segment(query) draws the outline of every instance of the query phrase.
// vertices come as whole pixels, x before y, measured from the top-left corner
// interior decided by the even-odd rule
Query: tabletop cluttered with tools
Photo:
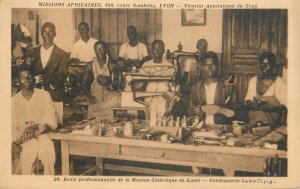
[[[97,163],[96,170],[98,174],[102,174],[103,170],[110,167],[102,163],[102,158],[108,158],[143,162],[147,162],[169,164],[198,167],[206,167],[222,169],[226,176],[234,176],[235,171],[260,172],[268,176],[282,176],[282,172],[281,159],[287,159],[287,126],[282,126],[273,130],[262,125],[255,127],[248,127],[245,123],[239,122],[235,122],[231,125],[204,125],[196,119],[183,117],[183,119],[178,118],[175,120],[171,119],[167,120],[163,119],[161,123],[156,127],[148,127],[149,123],[144,120],[138,120],[128,121],[113,119],[103,119],[85,120],[65,127],[49,134],[52,139],[61,141],[62,159],[62,174],[67,175],[72,174],[72,164],[69,160],[69,155],[73,155],[92,156],[97,158]],[[182,173],[158,170],[158,175],[184,175]],[[146,174],[146,169],[141,171]]]

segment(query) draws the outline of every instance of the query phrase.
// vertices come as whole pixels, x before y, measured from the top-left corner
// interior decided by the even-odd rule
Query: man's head
[[[107,43],[105,41],[99,40],[101,41],[97,41],[94,45],[94,49],[97,59],[97,60],[101,60],[106,57],[106,56],[108,49]]]
[[[203,76],[205,78],[213,78],[217,76],[218,66],[218,57],[216,53],[212,51],[209,51],[205,53],[203,59],[204,60],[202,64],[200,65],[201,71],[201,76]]]
[[[54,24],[50,22],[45,22],[47,23],[43,24],[41,32],[42,37],[43,41],[44,44],[48,45],[52,45],[54,40],[54,38],[56,35],[56,29]]]
[[[25,69],[21,70],[20,69],[18,76],[18,83],[20,84],[22,91],[23,89],[32,90],[34,87],[34,78],[30,72],[29,70]]]
[[[161,40],[157,40],[159,39],[155,40],[152,43],[152,51],[154,62],[161,62],[163,54],[164,54],[165,50],[165,45],[163,41]]]
[[[134,44],[136,45],[138,41],[138,34],[136,29],[137,28],[131,25],[129,26],[128,26],[127,30],[127,34],[129,41],[130,44]]]
[[[208,41],[207,43],[206,39],[201,39],[197,41],[197,43],[196,47],[198,52],[200,53],[201,52],[202,53],[207,52],[208,45]]]
[[[89,33],[89,25],[85,22],[81,22],[78,26],[78,30],[82,39],[84,40],[88,40],[90,36]]]
[[[261,54],[259,58],[259,64],[261,76],[265,77],[269,77],[274,75],[273,69],[276,67],[276,55],[271,52],[265,52]]]

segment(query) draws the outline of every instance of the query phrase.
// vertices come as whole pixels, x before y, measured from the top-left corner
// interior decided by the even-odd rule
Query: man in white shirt
[[[54,175],[55,173],[54,169],[55,157],[54,145],[52,141],[46,133],[48,131],[57,127],[57,123],[54,106],[51,98],[48,92],[40,89],[34,88],[34,79],[28,70],[20,71],[18,80],[21,87],[21,91],[12,97],[12,132],[13,150],[17,148],[21,148],[20,161],[18,168],[13,173],[21,173],[17,171],[20,170],[22,174],[27,175],[32,174],[32,167],[36,159],[40,159],[44,167],[44,175]],[[31,138],[33,135],[36,137]]]
[[[200,120],[203,119],[206,125],[215,124],[230,124],[233,117],[235,113],[232,109],[233,109],[232,104],[235,103],[235,95],[233,87],[227,84],[217,75],[218,71],[218,58],[216,53],[212,51],[208,51],[202,55],[202,60],[199,64],[201,77],[193,86],[191,91],[191,95],[189,105],[189,116],[198,116]],[[201,172],[201,168],[192,167],[193,172],[197,173]]]
[[[285,123],[286,119],[287,107],[287,88],[286,81],[279,76],[274,70],[276,66],[276,57],[273,53],[269,52],[265,52],[261,54],[259,60],[260,72],[258,76],[251,78],[248,85],[248,90],[245,99],[246,104],[249,109],[249,125],[255,125],[257,121],[261,121],[270,123],[274,127],[279,126]]]
[[[175,71],[173,65],[163,58],[163,54],[165,51],[165,46],[163,41],[159,40],[154,40],[152,44],[153,59],[146,62],[143,65],[139,72],[139,73],[147,75],[160,76],[171,76],[173,75]],[[156,126],[157,122],[157,120],[162,120],[163,117],[166,112],[167,106],[166,108],[167,104],[166,99],[162,96],[155,96],[153,97],[149,97],[145,98],[145,103],[146,101],[149,105],[150,111],[150,127],[152,127]],[[168,81],[148,81],[146,88],[147,93],[148,92],[166,92],[170,91],[170,86]]]
[[[86,22],[81,22],[78,26],[78,30],[80,34],[81,37],[82,38],[75,42],[71,54],[71,62],[85,62],[83,63],[91,62],[96,55],[95,54],[94,49],[94,45],[98,40],[94,38],[91,37],[89,31],[90,31],[89,26]]]
[[[56,29],[54,24],[50,22],[46,22],[42,27],[41,33],[43,41],[43,44],[38,47],[34,48],[33,53],[33,57],[34,61],[30,62],[30,64],[25,63],[24,66],[29,68],[35,78],[36,86],[38,88],[42,88],[50,93],[51,97],[54,102],[54,104],[56,111],[58,122],[61,123],[63,122],[63,108],[64,88],[64,84],[66,76],[68,72],[67,67],[67,56],[65,52],[54,44],[54,38],[56,35]]]
[[[138,34],[136,29],[134,26],[130,25],[127,29],[127,34],[129,41],[130,42],[123,43],[121,46],[119,53],[119,61],[123,61],[125,65],[125,71],[132,71],[133,66],[134,67],[139,68],[143,65],[143,63],[151,59],[149,58],[147,48],[143,43],[138,42]]]
[[[235,102],[235,95],[234,91],[233,86],[229,86],[224,80],[220,79],[217,74],[218,68],[218,58],[216,53],[211,51],[207,51],[203,56],[203,63],[200,64],[201,79],[195,83],[192,88],[190,102],[189,114],[196,116],[203,115],[203,111],[205,114],[205,124],[227,124],[230,122],[230,118],[228,121],[227,117],[234,117],[234,112],[228,108]]]

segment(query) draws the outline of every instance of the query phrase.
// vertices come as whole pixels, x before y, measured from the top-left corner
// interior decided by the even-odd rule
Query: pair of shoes
[[[217,105],[210,104],[212,105],[205,105],[201,107],[202,111],[203,111],[208,115],[213,115],[217,113],[219,113],[227,117],[233,117],[235,113],[231,110],[227,108],[223,108]]]

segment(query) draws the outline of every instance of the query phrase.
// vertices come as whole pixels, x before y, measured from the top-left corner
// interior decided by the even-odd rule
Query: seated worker
[[[96,39],[91,37],[89,31],[89,25],[85,22],[81,22],[78,26],[78,30],[80,34],[81,37],[82,38],[75,42],[71,54],[71,62],[84,62],[86,63],[92,61],[95,56],[94,48],[94,44],[99,40]]]
[[[94,50],[96,55],[93,60],[93,61],[87,64],[83,78],[83,84],[85,92],[88,96],[90,104],[88,108],[88,118],[98,117],[107,118],[113,118],[113,112],[111,108],[116,105],[119,101],[119,94],[117,91],[113,91],[109,89],[110,72],[111,72],[115,64],[111,60],[107,53],[108,49],[106,42],[102,41],[97,41],[94,46]]]
[[[181,83],[184,85],[187,81],[191,70],[196,69],[198,70],[199,64],[201,64],[203,61],[204,54],[207,52],[208,44],[207,40],[205,39],[201,39],[197,41],[195,57],[196,63],[194,67],[193,64],[193,60],[191,59],[189,59],[185,62],[183,75],[181,79]],[[195,80],[197,79],[193,77],[194,81]],[[190,77],[192,77],[191,75]]]
[[[168,59],[163,59],[163,55],[165,51],[165,45],[163,41],[161,40],[154,40],[152,44],[152,49],[153,59],[146,62],[144,64],[140,70],[139,74],[140,73],[148,75],[152,75],[167,76],[173,75],[174,71],[173,65],[166,60]],[[145,103],[146,101],[149,105],[150,111],[150,127],[152,127],[156,126],[157,120],[161,120],[164,115],[166,112],[167,108],[167,104],[166,99],[162,96],[155,96],[153,97],[149,97],[145,98]],[[149,81],[147,84],[146,88],[146,92],[166,92],[170,91],[170,86],[168,81]],[[166,66],[164,67],[157,67],[159,66]],[[165,67],[170,67],[170,69],[169,69]]]
[[[45,90],[34,88],[34,79],[28,70],[23,70],[19,71],[18,81],[22,90],[12,97],[12,139],[13,143],[12,150],[21,149],[20,162],[13,174],[20,173],[18,170],[24,175],[32,174],[32,168],[34,163],[37,159],[41,160],[44,167],[44,175],[54,175],[55,154],[54,145],[46,132],[57,127],[57,120],[55,114],[55,109],[50,94]],[[31,138],[32,134],[36,137]]]
[[[274,127],[279,126],[283,124],[287,111],[287,86],[285,81],[279,76],[277,74],[275,70],[276,64],[276,58],[274,54],[270,52],[263,52],[259,58],[259,62],[260,72],[258,76],[251,78],[249,82],[247,94],[245,100],[246,105],[250,110],[248,115],[249,117],[249,124],[254,126],[257,121],[267,122]]]
[[[231,123],[231,121],[228,117],[234,117],[234,112],[228,108],[235,100],[235,94],[232,86],[227,85],[223,79],[219,78],[217,74],[218,68],[218,58],[216,53],[212,51],[208,51],[208,52],[204,54],[203,61],[200,65],[200,69],[201,79],[194,84],[191,91],[191,95],[189,105],[189,116],[195,115],[193,116],[203,115],[205,116],[205,123],[208,124],[222,124]],[[206,114],[204,115],[203,112]]]
[[[127,29],[127,34],[129,41],[130,42],[123,43],[120,48],[118,61],[123,61],[125,65],[123,65],[125,71],[129,72],[133,70],[133,67],[140,68],[143,64],[145,62],[151,59],[148,55],[147,48],[143,43],[138,42],[138,34],[136,29],[134,26],[130,25]]]
[[[208,44],[208,43],[205,39],[201,39],[197,41],[196,50],[194,56],[188,56],[187,58],[183,59],[183,70],[181,73],[181,78],[180,82],[181,86],[180,88],[182,97],[179,102],[175,104],[174,108],[172,110],[172,114],[176,117],[181,117],[186,114],[189,104],[189,100],[190,96],[191,88],[196,82],[198,80],[196,79],[200,77],[200,65],[203,61],[204,54],[207,52]]]

